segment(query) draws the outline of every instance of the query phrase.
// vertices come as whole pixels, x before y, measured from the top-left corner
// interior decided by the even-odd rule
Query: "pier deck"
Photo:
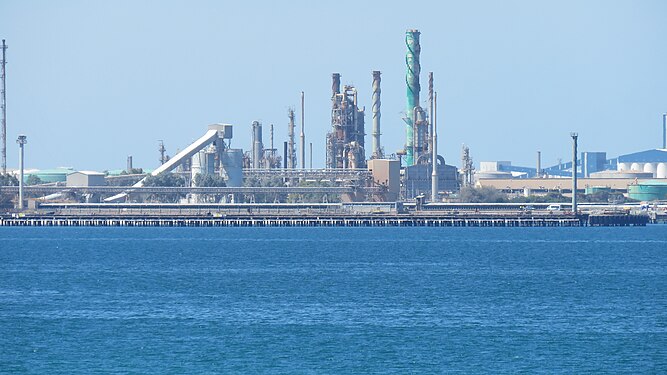
[[[0,217],[0,226],[78,226],[157,227],[568,227],[591,226],[641,226],[647,224],[649,218],[635,215],[608,215],[603,217],[584,215],[514,215],[510,214],[496,215],[490,214],[468,215],[449,215],[391,214],[337,215],[248,215],[218,216],[212,215],[180,216],[154,215],[43,215],[7,216]]]

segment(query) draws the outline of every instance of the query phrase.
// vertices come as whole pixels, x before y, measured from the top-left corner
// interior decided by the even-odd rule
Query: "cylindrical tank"
[[[667,199],[667,184],[663,182],[659,181],[646,181],[640,183],[636,185],[628,185],[628,196],[632,199],[642,201],[646,201],[663,200]]]
[[[242,167],[243,163],[243,150],[239,149],[226,149],[222,155],[222,167],[223,171],[227,178],[226,185],[229,187],[238,187],[242,186],[243,180],[243,171]]]
[[[633,164],[632,162],[630,169],[634,171],[643,171],[643,163],[639,163],[635,162]]]
[[[618,163],[617,168],[618,171],[626,171],[630,170],[631,163]]]
[[[654,177],[655,177],[657,169],[657,163],[645,163],[644,166],[643,171],[652,173]]]
[[[664,163],[658,163],[656,170],[656,178],[667,178],[667,163],[662,162]]]

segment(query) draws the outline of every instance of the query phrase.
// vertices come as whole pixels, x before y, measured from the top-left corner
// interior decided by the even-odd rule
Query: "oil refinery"
[[[369,91],[343,81],[344,75],[338,72],[331,73],[331,109],[329,126],[324,145],[325,169],[313,169],[313,142],[306,146],[305,93],[301,91],[301,104],[298,116],[294,108],[288,108],[285,118],[266,124],[257,119],[245,124],[215,123],[202,128],[202,136],[189,144],[177,145],[180,150],[170,157],[163,142],[159,142],[159,165],[150,170],[134,168],[132,156],[127,156],[127,169],[120,171],[79,171],[69,168],[38,171],[24,171],[22,166],[14,173],[19,176],[19,186],[2,186],[3,209],[8,213],[27,212],[57,212],[67,214],[101,214],[138,212],[201,215],[203,210],[207,215],[252,214],[272,209],[275,215],[321,214],[333,210],[339,214],[400,213],[408,211],[452,212],[473,208],[462,206],[463,189],[492,188],[513,197],[544,196],[555,192],[573,197],[570,211],[578,212],[576,191],[619,192],[627,198],[645,201],[667,201],[667,115],[663,116],[662,148],[607,159],[605,152],[583,152],[580,159],[575,145],[572,161],[544,168],[538,150],[536,168],[513,166],[510,161],[483,162],[475,169],[470,148],[464,145],[461,151],[460,167],[449,164],[438,151],[437,96],[433,71],[427,74],[426,100],[422,100],[420,31],[408,28],[405,34],[405,88],[404,129],[383,129],[405,134],[404,147],[394,152],[386,151],[381,142],[381,80],[382,72],[374,69],[368,77]],[[247,150],[231,147],[232,137],[240,132],[249,132],[252,138]],[[366,140],[366,108],[360,105],[360,96],[371,99],[370,148]],[[274,140],[274,126],[286,126],[287,139]],[[526,204],[496,208],[525,210]],[[21,156],[28,137],[22,135]],[[475,206],[475,212],[491,208],[484,206]],[[3,142],[3,169],[7,150]],[[4,43],[3,39],[3,88],[4,84]]]

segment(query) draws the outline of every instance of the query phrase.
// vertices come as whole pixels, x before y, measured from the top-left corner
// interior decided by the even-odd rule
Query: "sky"
[[[511,0],[429,1],[400,3],[392,1],[139,1],[54,1],[6,0],[0,1],[0,37],[7,40],[7,135],[8,169],[18,165],[17,134],[27,134],[26,168],[68,166],[81,170],[125,169],[127,156],[132,154],[135,167],[154,168],[159,165],[158,140],[163,140],[170,156],[204,134],[208,123],[234,124],[233,148],[250,149],[251,122],[262,121],[267,145],[269,124],[274,124],[276,148],[287,139],[288,108],[296,107],[299,120],[300,92],[305,91],[305,142],[314,144],[313,167],[325,167],[325,137],[330,128],[331,73],[340,72],[343,84],[354,84],[359,92],[359,104],[366,107],[366,142],[370,149],[372,70],[382,70],[382,146],[391,154],[405,145],[405,29],[421,30],[422,102],[426,106],[427,72],[433,71],[438,99],[438,149],[448,164],[460,166],[461,146],[467,145],[476,164],[481,161],[509,160],[514,165],[535,166],[537,150],[541,151],[543,167],[571,158],[571,131],[578,131],[580,151],[606,151],[608,157],[662,146],[662,114],[667,111],[667,0]]]

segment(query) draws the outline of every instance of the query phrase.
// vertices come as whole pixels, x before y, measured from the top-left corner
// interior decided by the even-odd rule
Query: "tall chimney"
[[[373,71],[372,96],[372,114],[373,118],[372,141],[372,151],[371,158],[383,158],[380,141],[381,131],[380,129],[381,125],[380,123],[381,115],[380,109],[381,105],[381,89],[380,85],[381,81],[381,71]]]
[[[288,143],[286,140],[284,143],[283,154],[283,155],[284,161],[283,159],[284,168],[287,169],[288,167]]]
[[[272,153],[275,149],[274,148],[274,125],[272,124],[270,124],[270,148],[272,151]]]
[[[263,150],[262,133],[262,128],[261,124],[257,121],[253,121],[252,126],[252,164],[253,168],[257,169],[261,167],[260,164],[262,157]]]
[[[302,90],[301,95],[301,131],[300,136],[301,150],[300,148],[301,156],[301,163],[302,169],[306,169],[305,152],[305,137],[304,126],[305,128],[304,122],[305,117],[304,113],[305,105],[304,93]]]
[[[406,72],[407,94],[406,116],[405,120],[406,124],[406,165],[410,166],[414,164],[414,121],[415,117],[414,112],[415,107],[419,106],[420,83],[419,85],[420,63],[419,59],[420,51],[420,44],[419,40],[420,32],[414,29],[408,29],[406,32],[406,44],[407,48],[406,59],[407,70]]]
[[[289,121],[288,126],[288,152],[286,158],[286,168],[291,169],[295,169],[296,167],[295,158],[296,160],[295,147],[295,116],[294,111],[291,107],[288,112]]]
[[[27,137],[24,135],[19,135],[17,141],[19,145],[20,150],[19,157],[19,195],[18,210],[22,210],[24,206],[23,204],[23,200],[24,192],[23,194],[24,180],[24,146],[27,142]]]
[[[667,113],[666,113],[664,114],[663,115],[663,143],[662,147],[663,149],[667,149]]]
[[[340,93],[340,77],[341,77],[340,73],[332,73],[332,97]]]
[[[126,171],[129,175],[130,174],[132,169],[133,169],[133,158],[130,154],[127,158],[127,167]]]
[[[536,172],[536,176],[537,178],[541,178],[542,173],[541,172],[541,151],[537,151],[537,161]]]

